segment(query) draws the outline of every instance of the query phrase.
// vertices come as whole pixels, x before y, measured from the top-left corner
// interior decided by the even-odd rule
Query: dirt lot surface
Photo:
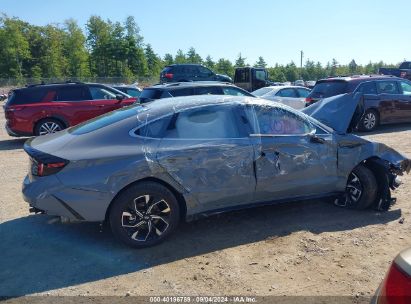
[[[215,216],[207,219],[181,225],[171,238],[161,245],[146,250],[133,250],[116,243],[108,229],[100,233],[98,224],[77,224],[63,225],[46,216],[29,215],[28,208],[21,195],[21,184],[27,170],[28,159],[22,148],[25,139],[10,138],[2,128],[0,138],[0,295],[33,295],[37,294],[66,295],[277,295],[373,295],[394,256],[402,249],[411,246],[411,175],[402,178],[404,184],[393,194],[399,201],[390,211],[382,213],[370,210],[360,212],[341,209],[321,200],[265,207]],[[411,124],[381,128],[379,134],[368,135],[371,139],[383,142],[411,157]],[[4,125],[4,114],[0,111],[0,124]]]

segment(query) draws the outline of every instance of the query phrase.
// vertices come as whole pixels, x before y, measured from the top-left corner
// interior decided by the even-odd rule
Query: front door
[[[333,140],[333,135],[315,127],[297,114],[284,109],[266,106],[254,106],[252,114],[253,128],[255,133],[250,135],[252,140],[255,152],[255,163],[257,183],[254,201],[269,201],[321,195],[335,192],[337,183],[337,148]]]
[[[411,82],[407,81],[400,81],[401,93],[402,93],[397,104],[396,111],[398,111],[398,115],[399,121],[407,122],[411,122]]]
[[[253,165],[254,155],[254,150],[249,138],[243,135],[236,125],[236,114],[233,106],[210,106],[186,110],[176,114],[158,148],[157,159],[159,163],[170,175],[174,180],[184,187],[189,194],[193,196],[198,203],[195,212],[199,212],[229,208],[235,205],[247,204],[251,202],[255,188],[255,178]]]

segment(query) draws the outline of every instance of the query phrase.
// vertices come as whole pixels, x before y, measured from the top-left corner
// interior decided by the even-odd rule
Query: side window
[[[202,77],[208,77],[213,75],[213,73],[211,72],[212,71],[202,66],[197,67],[199,68],[199,72]]]
[[[116,95],[112,92],[104,88],[100,87],[95,87],[91,86],[90,89],[91,98],[94,100],[100,100],[104,99],[109,100],[116,99]]]
[[[192,88],[185,88],[181,89],[177,89],[170,91],[169,90],[169,94],[173,97],[186,96],[194,95],[194,92]]]
[[[266,80],[266,72],[262,70],[256,70],[255,73],[255,77],[257,80],[264,81]]]
[[[234,109],[230,106],[210,106],[206,107],[202,107],[188,110],[178,113],[176,119],[172,121],[165,134],[164,138],[195,139],[212,139],[235,138],[240,138],[240,133],[235,118]]]
[[[403,81],[402,82],[401,80],[400,85],[401,83],[402,93],[405,95],[411,95],[411,83]]]
[[[135,134],[143,137],[156,138],[162,138],[165,130],[170,123],[171,119],[172,119],[173,115],[169,115],[167,116],[159,119],[148,123],[135,131]]]
[[[89,94],[87,94],[86,88],[82,86],[75,86],[69,85],[71,86],[62,87],[58,89],[57,97],[57,101],[82,101],[89,100]]]
[[[220,87],[215,87],[210,86],[206,87],[197,87],[195,90],[195,94],[198,95],[222,95],[223,93],[223,92]]]
[[[309,95],[310,91],[311,90],[308,90],[304,89],[300,88],[295,89],[297,90],[299,97],[304,98],[305,98]]]
[[[315,129],[312,125],[301,117],[293,113],[279,107],[269,107],[255,106],[254,109],[255,116],[254,121],[255,121],[254,126],[256,134],[288,135],[295,135],[300,134],[300,135],[309,133]]]
[[[377,89],[375,83],[375,82],[370,81],[372,82],[365,82],[359,85],[357,91],[362,93],[365,94],[371,94],[376,95],[377,93]]]
[[[239,96],[249,96],[240,90],[236,89],[238,88],[228,87],[223,87],[223,91],[224,95]]]
[[[279,91],[276,95],[282,97],[297,97],[296,93],[294,89],[283,89]]]
[[[250,80],[250,70],[248,69],[238,69],[240,70],[236,70],[235,75],[235,82],[243,83],[251,81]]]
[[[381,94],[399,94],[399,91],[397,85],[395,81],[378,81],[376,82],[378,93]]]

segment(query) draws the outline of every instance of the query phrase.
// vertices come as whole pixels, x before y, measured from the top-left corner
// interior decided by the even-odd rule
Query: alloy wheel
[[[39,135],[45,135],[54,133],[62,130],[61,126],[55,122],[49,121],[50,122],[46,122],[42,123],[39,129]]]
[[[142,242],[151,241],[159,238],[166,232],[169,227],[171,209],[167,201],[162,198],[146,194],[138,197],[128,204],[126,208],[122,213],[121,218],[121,224],[131,239],[135,241]]]
[[[377,118],[376,117],[374,113],[370,112],[365,115],[363,123],[365,128],[368,130],[372,130],[375,127]]]
[[[343,207],[355,206],[360,200],[364,190],[363,186],[360,180],[356,174],[352,172],[349,176],[348,181],[346,187],[345,195],[341,198],[335,200],[335,204],[338,206]]]

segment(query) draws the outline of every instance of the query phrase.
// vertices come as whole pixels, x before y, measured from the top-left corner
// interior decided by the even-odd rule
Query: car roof
[[[198,81],[194,82],[177,82],[161,84],[157,84],[149,87],[144,88],[147,89],[162,89],[175,88],[194,87],[215,86],[230,86],[234,87],[235,86],[231,83],[227,82],[207,81]]]
[[[333,77],[322,79],[317,81],[317,83],[332,81],[357,82],[361,82],[375,80],[397,79],[399,79],[400,78],[394,76],[388,75],[352,75],[354,76],[349,76]]]
[[[59,83],[54,83],[38,84],[34,84],[28,85],[25,87],[18,88],[13,91],[15,91],[28,89],[39,88],[47,88],[62,87],[67,86],[84,85],[88,85],[99,86],[108,87],[107,85],[99,83],[92,83],[74,82],[63,82]]]
[[[165,66],[168,67],[183,66],[202,66],[202,64],[186,63],[182,64],[172,64]]]
[[[278,91],[282,89],[290,88],[297,89],[299,88],[309,90],[311,89],[301,86],[294,86],[290,85],[286,85],[284,86],[270,86],[266,87],[269,88],[273,90],[274,91]]]

